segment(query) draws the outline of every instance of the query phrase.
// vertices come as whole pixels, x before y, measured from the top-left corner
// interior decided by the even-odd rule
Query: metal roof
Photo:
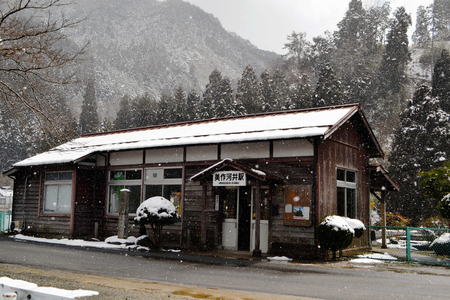
[[[197,121],[140,128],[86,135],[14,164],[13,168],[31,166],[68,163],[76,163],[95,153],[114,151],[144,149],[160,147],[169,147],[210,144],[272,140],[315,137],[328,138],[334,131],[357,114],[359,122],[363,123],[365,130],[364,134],[373,156],[383,156],[383,153],[358,104],[339,106],[300,110],[295,110],[208,120]]]

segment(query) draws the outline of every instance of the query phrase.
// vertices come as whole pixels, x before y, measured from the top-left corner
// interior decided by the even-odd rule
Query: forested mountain
[[[171,92],[180,85],[186,90],[194,89],[201,91],[205,87],[209,75],[215,67],[224,75],[235,81],[240,75],[245,67],[250,64],[260,73],[279,57],[275,53],[260,50],[235,34],[226,31],[221,25],[217,18],[195,6],[180,0],[159,1],[155,0],[94,0],[78,0],[67,12],[82,19],[85,15],[87,19],[65,33],[79,48],[89,41],[86,61],[77,75],[80,81],[94,77],[100,116],[115,117],[120,99],[126,94],[132,96],[147,94],[155,99],[160,99],[162,92]],[[75,115],[79,115],[85,86],[80,86],[76,91],[75,103],[70,104],[75,108]]]

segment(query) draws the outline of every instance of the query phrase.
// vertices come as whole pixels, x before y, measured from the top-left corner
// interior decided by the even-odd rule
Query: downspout
[[[23,195],[22,204],[22,231],[25,227],[25,204],[28,181],[28,178],[32,175],[28,174],[25,178],[25,182]]]

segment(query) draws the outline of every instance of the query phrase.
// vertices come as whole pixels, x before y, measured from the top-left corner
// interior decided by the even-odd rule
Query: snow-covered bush
[[[360,237],[364,234],[365,228],[364,224],[359,220],[333,215],[326,215],[321,221],[318,227],[318,236],[321,248],[328,250],[331,250],[333,254],[333,260],[337,259],[336,258],[336,251],[339,250],[344,249],[350,246],[355,236]]]
[[[161,196],[155,196],[157,197],[152,197],[144,201],[138,208],[136,212],[136,216],[134,220],[135,225],[143,226],[150,225],[153,231],[155,247],[160,248],[161,246],[161,233],[164,226],[173,224],[179,221],[180,219],[173,204],[167,199]]]
[[[450,233],[444,233],[438,238],[434,240],[430,247],[437,255],[450,256]]]
[[[440,211],[442,216],[447,219],[450,219],[450,193],[443,197],[443,198],[440,202],[438,207]]]
[[[361,221],[357,219],[353,219],[345,217],[342,217],[347,223],[355,232],[354,236],[357,238],[359,238],[363,236],[365,231],[365,227],[364,225]]]

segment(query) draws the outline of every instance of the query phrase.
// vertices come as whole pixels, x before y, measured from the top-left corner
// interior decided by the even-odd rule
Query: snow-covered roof
[[[125,150],[207,144],[241,142],[325,136],[333,131],[361,109],[358,104],[303,110],[287,111],[272,113],[182,123],[95,134],[83,136],[42,153],[14,164],[14,167],[69,163],[77,162],[94,153]]]

